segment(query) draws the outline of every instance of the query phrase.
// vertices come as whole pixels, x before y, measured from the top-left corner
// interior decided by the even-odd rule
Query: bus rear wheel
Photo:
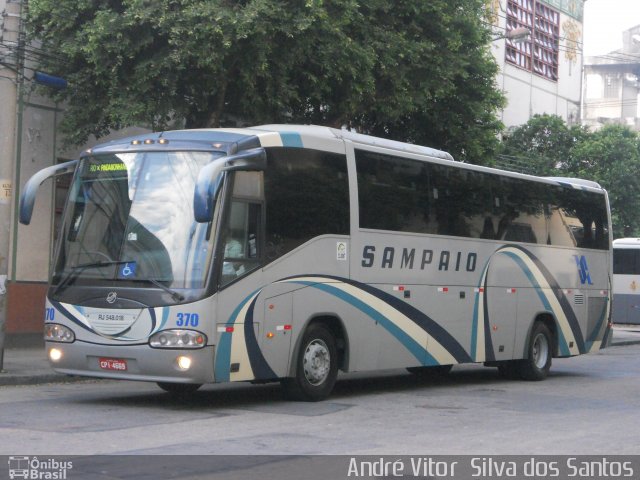
[[[552,335],[547,326],[541,322],[537,322],[532,329],[528,347],[527,356],[520,364],[520,373],[523,380],[538,381],[546,378],[551,367],[552,361]]]
[[[157,385],[163,390],[170,393],[178,395],[190,394],[198,390],[201,386],[201,384],[185,384],[179,383],[161,382],[157,382]]]
[[[282,379],[282,383],[286,396],[292,400],[309,401],[319,401],[328,397],[333,389],[337,378],[338,364],[338,357],[335,337],[327,328],[320,324],[316,324],[309,327],[304,333],[296,359],[296,370],[295,377]]]

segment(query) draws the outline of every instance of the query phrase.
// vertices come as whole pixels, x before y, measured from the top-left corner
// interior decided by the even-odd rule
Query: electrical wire
[[[623,63],[640,63],[640,54],[635,54],[627,52],[614,51],[603,55],[591,55],[588,57],[617,61]],[[576,46],[563,46],[559,44],[553,48],[554,52],[556,50],[560,52],[578,52],[584,56],[583,49],[584,45],[581,41],[569,39],[568,37],[556,36],[554,34],[553,38],[559,40],[566,40],[574,43]],[[488,26],[492,26],[492,29],[496,29],[505,34],[511,29],[507,30],[506,26],[495,25],[485,21],[481,20],[481,22]],[[501,16],[499,15],[500,18],[506,19],[508,17]],[[535,43],[528,39],[527,42],[535,44]],[[531,28],[527,25],[521,25],[527,28]],[[505,40],[509,40],[506,36]]]

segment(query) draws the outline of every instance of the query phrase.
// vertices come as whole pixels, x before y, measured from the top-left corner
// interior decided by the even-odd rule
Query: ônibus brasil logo
[[[11,480],[20,478],[34,480],[67,480],[67,471],[72,469],[73,465],[71,461],[61,461],[49,458],[45,460],[41,460],[37,457],[19,456],[9,456],[8,462],[9,476]]]

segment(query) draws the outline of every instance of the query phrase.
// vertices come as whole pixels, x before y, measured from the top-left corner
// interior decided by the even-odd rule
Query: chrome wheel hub
[[[549,354],[549,345],[546,338],[543,334],[538,334],[534,340],[532,352],[533,360],[537,368],[542,369],[544,368],[547,362]]]
[[[306,380],[312,385],[317,386],[323,383],[327,378],[330,372],[331,362],[329,350],[325,342],[319,339],[315,339],[307,345],[303,358],[303,369]]]

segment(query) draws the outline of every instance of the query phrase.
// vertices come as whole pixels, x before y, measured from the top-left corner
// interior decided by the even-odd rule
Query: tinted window
[[[544,189],[543,185],[509,177],[497,177],[497,181],[492,190],[494,198],[494,214],[498,223],[497,228],[496,239],[515,242],[538,243],[546,243],[546,223],[544,215]]]
[[[544,213],[541,187],[527,184],[523,181],[476,171],[405,159],[364,151],[356,151],[356,161],[358,173],[360,227],[365,228],[490,239],[499,239],[534,243],[544,241]]]
[[[549,232],[550,244],[568,246],[574,246],[582,248],[609,249],[608,217],[604,195],[572,188],[552,187],[549,190]]]
[[[437,187],[432,185],[424,163],[405,159],[396,158],[369,152],[356,151],[360,213],[360,226],[364,228],[427,233],[437,233],[437,225],[432,217],[434,210],[434,196],[438,197]]]
[[[632,249],[613,249],[613,256],[614,262],[613,273],[616,274],[636,275],[640,274],[640,250]]]
[[[267,148],[268,167],[265,173],[265,195],[267,204],[266,217],[266,255],[268,260],[273,260],[311,239],[317,236],[327,234],[349,234],[349,195],[346,156],[314,150],[294,148]]]
[[[356,150],[360,223],[361,228],[457,236],[519,242],[607,249],[609,244],[606,204],[604,195],[571,188],[566,188],[495,174],[475,171],[448,165],[435,164],[364,151]]]

